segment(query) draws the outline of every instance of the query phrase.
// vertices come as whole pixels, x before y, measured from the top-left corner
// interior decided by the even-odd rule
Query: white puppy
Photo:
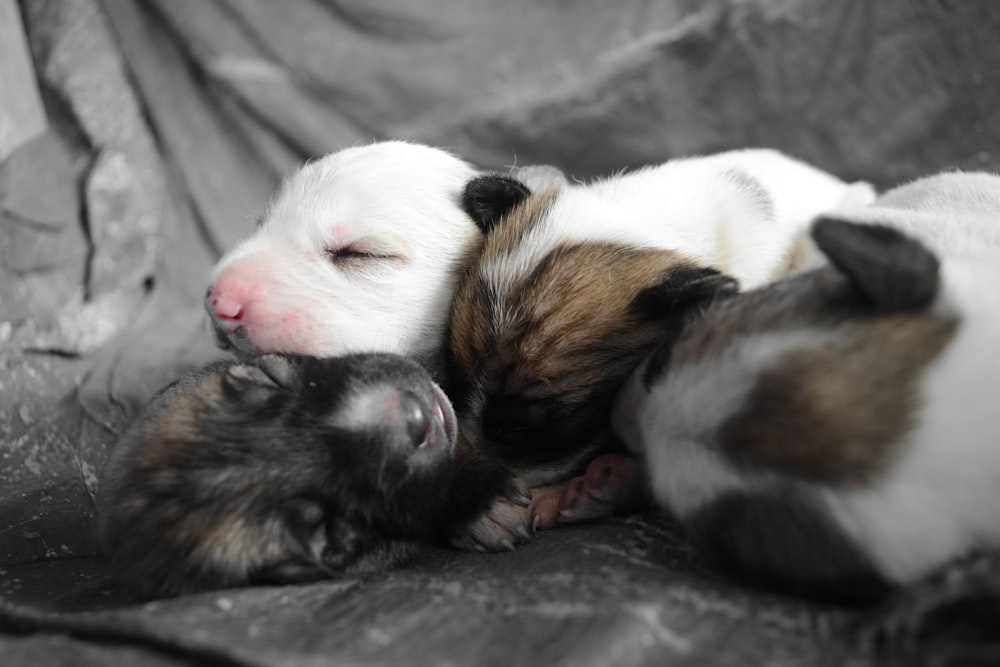
[[[463,198],[467,209],[488,234],[482,254],[460,286],[453,311],[451,343],[459,380],[464,380],[463,424],[477,446],[502,458],[533,485],[567,479],[611,442],[609,424],[610,396],[631,370],[678,319],[687,302],[739,280],[745,288],[763,284],[810,263],[802,241],[812,216],[841,206],[869,204],[875,194],[868,184],[847,184],[826,173],[772,150],[755,149],[682,159],[582,185],[559,184],[535,194],[519,181],[500,175],[483,175],[471,182]]]
[[[654,496],[683,522],[696,546],[749,578],[801,592],[832,597],[865,597],[923,576],[954,558],[981,547],[1000,548],[1000,459],[998,383],[1000,373],[1000,177],[948,173],[888,192],[872,209],[826,216],[815,225],[812,236],[831,264],[755,290],[715,300],[638,368],[619,394],[614,411],[613,428],[645,463]]]
[[[355,351],[386,351],[409,355],[438,370],[450,305],[458,274],[481,244],[482,235],[460,206],[462,188],[477,172],[472,166],[443,150],[398,140],[345,149],[310,163],[287,178],[262,217],[257,231],[221,258],[213,272],[205,303],[220,335],[220,340],[248,353],[283,352],[328,357]]]

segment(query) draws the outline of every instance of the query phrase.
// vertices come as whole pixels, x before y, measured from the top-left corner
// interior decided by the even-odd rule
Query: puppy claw
[[[522,523],[517,525],[514,532],[517,536],[521,538],[521,541],[529,541],[532,537],[534,531],[529,532],[526,526]]]
[[[527,528],[530,518],[526,507],[516,504],[505,498],[499,498],[494,501],[489,510],[466,526],[460,535],[452,540],[452,544],[458,548],[483,552],[513,550],[517,544],[530,540],[531,536]]]

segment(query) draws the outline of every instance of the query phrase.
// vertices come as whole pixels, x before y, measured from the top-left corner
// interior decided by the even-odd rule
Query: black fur
[[[554,397],[537,399],[509,396],[491,398],[485,405],[482,415],[482,429],[488,440],[481,445],[499,458],[521,465],[541,464],[560,459],[598,440],[613,438],[605,421],[614,394],[610,390],[601,395],[594,395],[581,405],[568,404]]]
[[[503,217],[531,195],[529,188],[519,180],[503,174],[487,174],[475,178],[467,184],[462,195],[462,207],[484,233],[487,233],[501,221]]]
[[[748,582],[789,592],[842,603],[867,603],[884,598],[893,588],[818,506],[791,487],[783,487],[766,492],[727,494],[683,521],[692,543],[706,556]]]
[[[692,266],[694,267],[672,269],[663,278],[661,282],[645,289],[634,298],[631,307],[632,312],[647,319],[673,319],[678,315],[678,311],[705,306],[717,297],[733,294],[739,290],[739,282],[734,278],[724,274],[713,268]]]
[[[498,496],[516,497],[519,491],[509,471],[463,448],[452,449],[458,426],[431,419],[438,398],[428,373],[414,362],[389,354],[359,354],[332,359],[267,354],[253,363],[219,362],[185,377],[161,392],[120,440],[102,479],[100,510],[102,536],[125,586],[138,597],[153,597],[256,582],[302,581],[346,573],[383,569],[413,553],[416,543],[453,538],[486,511]],[[367,421],[346,419],[340,408],[363,387],[385,385],[397,393],[389,415]],[[253,555],[255,566],[249,570],[239,568],[227,548]],[[258,527],[253,540],[225,539],[239,526]]]
[[[820,218],[812,226],[812,236],[819,248],[829,260],[878,311],[886,313],[919,310],[931,304],[937,294],[939,282],[937,258],[919,242],[892,228],[876,224],[864,225],[829,218]]]
[[[736,294],[740,287],[736,279],[709,267],[691,267],[671,270],[661,282],[639,293],[631,304],[632,311],[646,319],[662,321],[663,325],[663,337],[649,357],[643,377],[644,384],[648,389],[662,374],[669,363],[672,351],[672,342],[680,333],[689,317],[695,316],[715,300]]]

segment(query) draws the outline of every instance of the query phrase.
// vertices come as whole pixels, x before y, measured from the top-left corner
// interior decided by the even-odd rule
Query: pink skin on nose
[[[277,292],[277,287],[269,280],[267,263],[257,259],[251,261],[238,262],[230,266],[219,275],[207,293],[205,301],[206,308],[218,327],[238,348],[259,353],[267,352],[316,353],[315,326],[306,313],[293,306]]]
[[[230,268],[221,274],[210,288],[206,296],[206,308],[215,321],[219,323],[229,323],[242,318],[245,310],[251,301],[245,284]]]
[[[234,298],[226,294],[221,294],[217,296],[210,295],[210,303],[215,313],[217,319],[221,320],[225,319],[232,320],[237,320],[241,317],[243,308],[240,302]]]

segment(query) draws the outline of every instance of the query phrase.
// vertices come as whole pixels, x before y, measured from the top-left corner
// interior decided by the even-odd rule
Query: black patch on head
[[[929,306],[937,294],[939,282],[939,261],[922,243],[892,228],[873,224],[859,224],[831,218],[821,218],[812,225],[812,236],[818,247],[827,257],[833,266],[847,277],[856,291],[880,312],[890,313],[917,310]]]
[[[714,562],[750,583],[834,602],[847,603],[869,603],[883,598],[894,588],[879,575],[870,561],[819,506],[787,486],[767,493],[733,493],[725,495],[686,519],[684,523],[689,536],[697,549]]]
[[[665,371],[669,367],[673,354],[674,342],[676,337],[662,343],[649,355],[647,362],[642,374],[642,383],[647,392],[652,389],[653,385],[661,379]]]
[[[630,308],[633,313],[645,319],[666,319],[685,314],[687,310],[705,306],[717,297],[734,294],[738,291],[739,285],[736,279],[710,267],[682,267],[668,271],[659,283],[643,290],[634,298]]]
[[[659,378],[670,361],[673,345],[689,318],[701,312],[715,300],[736,294],[739,289],[738,280],[709,267],[685,267],[669,271],[661,282],[640,292],[631,303],[631,311],[643,319],[663,322],[662,339],[650,356],[643,377],[643,381],[648,390],[654,380]]]
[[[488,233],[507,214],[531,195],[531,191],[520,181],[512,177],[501,174],[487,174],[475,178],[466,185],[461,198],[462,207],[484,233]]]

